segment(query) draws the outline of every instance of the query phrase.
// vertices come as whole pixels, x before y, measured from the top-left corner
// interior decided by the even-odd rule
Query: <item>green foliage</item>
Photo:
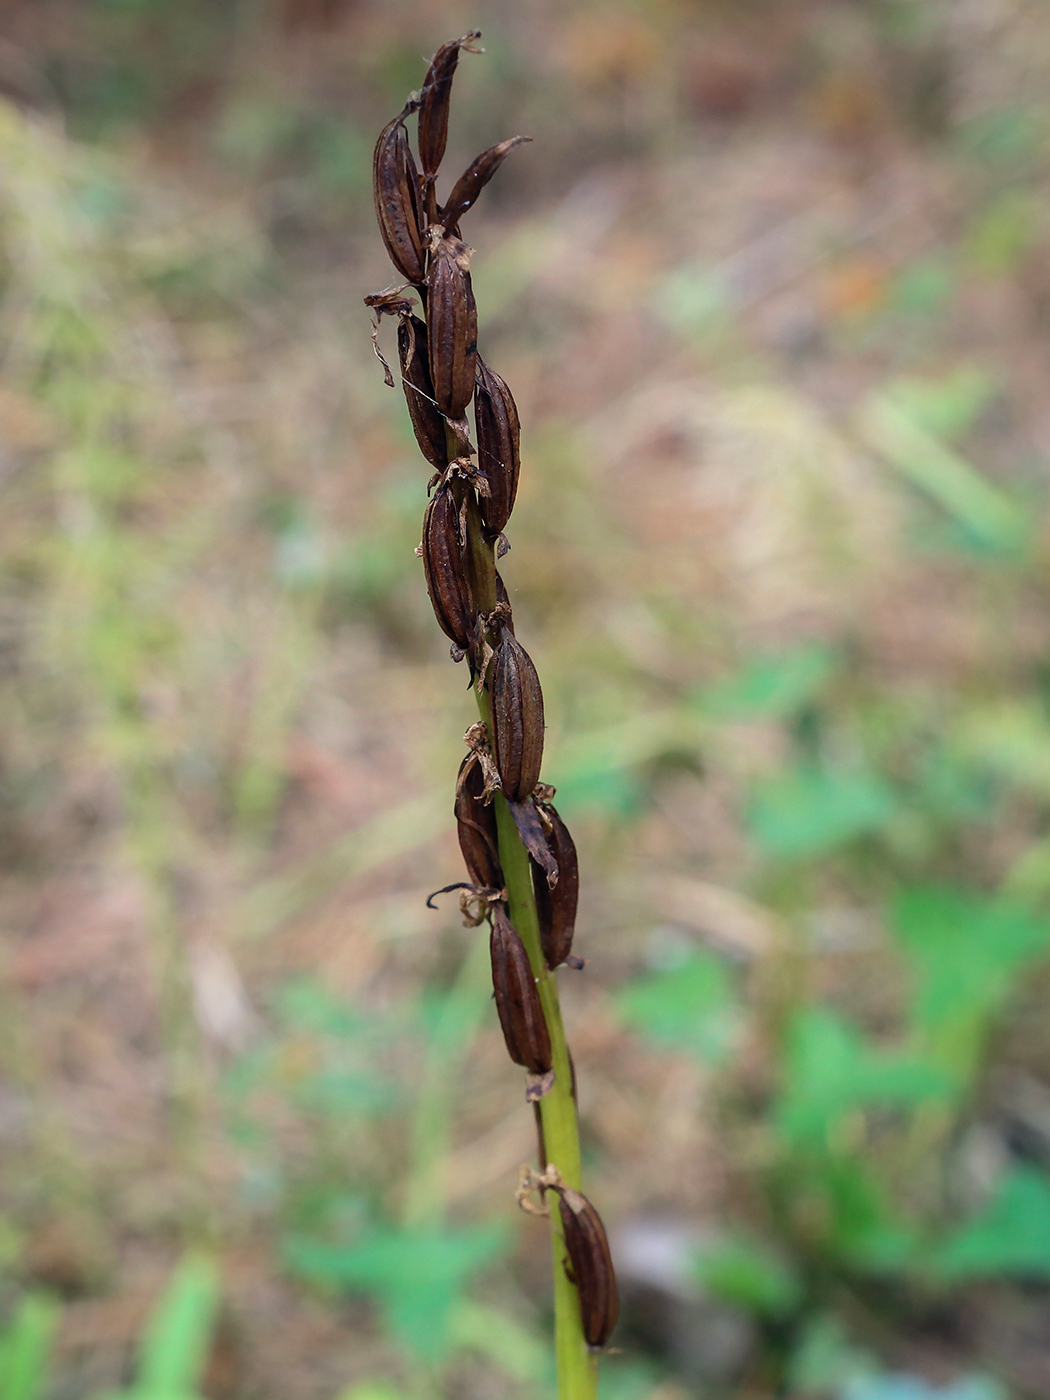
[[[724,1059],[731,1047],[739,1024],[739,1013],[732,981],[723,960],[712,953],[697,951],[672,970],[652,973],[633,982],[618,995],[619,1010],[628,1024],[642,1031],[657,1044],[678,1047],[693,1052],[703,1060],[714,1063]]]
[[[703,1250],[698,1257],[696,1269],[699,1280],[711,1295],[759,1316],[773,1319],[791,1315],[797,1308],[803,1295],[798,1278],[789,1266],[760,1241],[738,1236]]]
[[[933,1255],[933,1269],[942,1279],[957,1283],[967,1280],[1002,1276],[1038,1280],[1050,1280],[1050,1179],[1044,1173],[1028,1167],[1014,1166],[1000,1178],[992,1197],[983,1210],[943,1241]]]
[[[836,669],[836,657],[825,646],[807,646],[775,654],[756,656],[747,662],[739,673],[708,690],[699,697],[703,710],[715,717],[744,719],[779,718],[790,716],[815,699],[822,691]]]
[[[947,1077],[928,1064],[897,1051],[879,1049],[865,1043],[860,1034],[842,1018],[823,1008],[807,1008],[798,1012],[787,1038],[783,1086],[777,1104],[775,1126],[792,1147],[832,1148],[835,1129],[852,1109],[871,1106],[907,1107],[943,1096],[951,1085]]]
[[[132,1386],[109,1400],[198,1400],[202,1378],[211,1346],[221,1295],[219,1273],[215,1261],[207,1255],[189,1254],[179,1264],[169,1285],[149,1320],[139,1342],[136,1375]]]
[[[990,900],[954,889],[920,888],[901,891],[895,903],[893,928],[912,970],[915,990],[910,1015],[915,1034],[927,1057],[963,1089],[971,1080],[990,1017],[1000,1009],[1018,972],[1050,944],[1050,921],[1034,914],[1025,906],[1002,899]]]
[[[401,1344],[419,1357],[435,1361],[448,1351],[453,1308],[471,1276],[494,1259],[505,1246],[505,1230],[502,1224],[468,1230],[434,1229],[377,1230],[351,1246],[332,1245],[304,1238],[291,1238],[286,1247],[287,1262],[296,1272],[317,1283],[370,1294],[379,1300],[388,1327]]]
[[[43,1400],[48,1382],[51,1343],[60,1310],[53,1301],[42,1295],[27,1295],[21,1299],[13,1315],[0,1333],[0,1400]]]
[[[820,855],[885,826],[895,814],[895,799],[889,787],[878,777],[861,769],[820,768],[809,765],[792,768],[756,785],[749,813],[749,829],[764,853],[784,859],[795,859]]]

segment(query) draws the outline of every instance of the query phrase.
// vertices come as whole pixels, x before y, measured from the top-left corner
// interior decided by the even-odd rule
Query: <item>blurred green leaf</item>
[[[787,1316],[797,1308],[803,1296],[799,1280],[784,1260],[757,1241],[740,1236],[711,1246],[699,1255],[696,1265],[697,1276],[706,1290],[716,1297],[760,1316],[775,1318]]]
[[[896,406],[914,423],[937,437],[953,438],[966,432],[995,395],[996,387],[989,375],[977,366],[961,365],[946,375],[925,379],[905,378],[892,381],[886,388],[886,393]]]
[[[1001,1007],[1017,970],[1046,949],[1050,939],[1050,922],[1019,902],[982,897],[971,891],[941,887],[917,887],[900,893],[895,903],[892,929],[912,968],[915,984],[911,1015],[913,1025],[938,1065],[964,1083],[972,1072],[989,1016]]]
[[[756,786],[748,815],[749,830],[765,854],[788,859],[822,854],[885,825],[893,817],[896,806],[892,793],[880,779],[863,771],[801,767],[779,775]]]
[[[1020,260],[1034,245],[1039,235],[1043,217],[1042,203],[1032,189],[1011,188],[999,193],[979,215],[965,236],[963,248],[968,258],[979,271],[992,276],[1001,276],[1012,272]]]
[[[751,659],[739,674],[709,688],[697,698],[703,711],[717,718],[745,719],[758,718],[779,718],[792,715],[819,695],[836,668],[836,655],[824,646],[804,646],[774,655],[761,655]]]
[[[30,1294],[21,1299],[11,1319],[0,1334],[0,1400],[41,1400],[47,1390],[52,1339],[60,1314],[59,1306],[44,1295]]]
[[[696,952],[673,971],[654,973],[635,980],[618,993],[617,1005],[626,1022],[662,1045],[676,1050],[691,1051],[707,1062],[717,1062],[723,1059],[731,1047],[739,1024],[740,1012],[735,990],[724,962],[713,953]]]
[[[879,1364],[873,1354],[851,1343],[840,1320],[836,1317],[824,1314],[808,1319],[787,1363],[786,1378],[789,1394],[825,1396],[835,1394],[852,1381],[876,1373]]]
[[[206,1255],[190,1254],[181,1262],[140,1339],[138,1373],[133,1393],[137,1400],[180,1400],[197,1394],[210,1348],[221,1296],[219,1273],[215,1261]]]
[[[988,482],[975,467],[915,420],[906,408],[887,393],[871,396],[861,416],[861,432],[866,441],[905,477],[939,503],[982,544],[1005,554],[1017,554],[1028,541],[1031,523],[1022,507],[997,487]]]
[[[494,1258],[505,1246],[507,1232],[501,1224],[469,1230],[434,1229],[378,1230],[354,1246],[332,1245],[300,1237],[290,1239],[284,1253],[294,1271],[314,1281],[372,1294],[379,1300],[390,1333],[419,1357],[435,1359],[443,1355],[449,1346],[452,1311],[470,1276]]]
[[[397,1389],[383,1379],[366,1381],[355,1385],[340,1393],[338,1400],[408,1400],[403,1391]]]
[[[1045,1174],[1029,1167],[1015,1166],[1004,1175],[987,1207],[943,1243],[934,1256],[933,1267],[941,1277],[956,1283],[971,1278],[1005,1276],[1050,1280],[1050,1181]]]
[[[553,1377],[552,1361],[547,1343],[502,1312],[461,1297],[453,1307],[450,1320],[450,1337],[452,1346],[473,1351],[495,1363],[503,1373],[519,1383],[540,1382]]]
[[[807,1008],[796,1014],[788,1037],[784,1062],[784,1085],[774,1113],[778,1129],[790,1143],[825,1148],[831,1145],[831,1129],[852,1109],[877,1105],[907,1106],[943,1097],[951,1082],[934,1068],[899,1051],[875,1048],[864,1041],[857,1029],[826,1008]]]
[[[896,310],[908,315],[929,316],[949,302],[954,291],[955,279],[951,268],[942,257],[930,256],[919,259],[901,271],[889,284],[888,295],[891,306]]]

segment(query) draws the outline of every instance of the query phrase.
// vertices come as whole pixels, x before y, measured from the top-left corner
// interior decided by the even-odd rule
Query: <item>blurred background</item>
[[[1020,0],[376,0],[7,0],[0,9],[0,1069],[0,1393],[5,1399],[546,1400],[552,1395],[547,1231],[513,1208],[518,1165],[534,1153],[533,1124],[490,1005],[484,937],[423,897],[462,874],[450,806],[472,700],[432,618],[415,549],[429,474],[371,349],[363,297],[392,281],[371,209],[371,147],[442,41],[479,26],[487,54],[461,58],[442,191],[479,150],[518,131],[530,134],[466,218],[485,356],[512,385],[523,423],[523,479],[503,572],[547,698],[546,773],[581,850],[580,972],[559,974],[579,1076],[587,1181],[612,1233],[625,1306],[602,1383],[605,1400],[794,1396],[828,1400],[975,1400],[1050,1395],[1050,357],[1050,10]]]

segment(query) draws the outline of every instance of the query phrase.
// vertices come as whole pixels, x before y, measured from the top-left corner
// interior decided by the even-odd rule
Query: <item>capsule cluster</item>
[[[437,199],[437,177],[446,146],[452,84],[461,51],[476,52],[477,30],[441,46],[420,89],[379,135],[374,158],[374,197],[380,233],[402,284],[365,299],[375,314],[373,343],[391,384],[393,377],[378,345],[379,318],[396,317],[401,381],[416,442],[432,473],[419,550],[434,614],[457,662],[468,657],[472,681],[488,694],[491,724],[472,726],[456,786],[454,810],[468,881],[459,885],[470,923],[489,922],[494,1000],[509,1056],[528,1072],[526,1097],[536,1105],[554,1083],[551,1042],[536,977],[524,944],[509,916],[493,798],[501,790],[529,856],[544,960],[549,971],[563,964],[584,966],[572,951],[579,883],[575,843],[553,804],[554,790],[540,782],[544,737],[543,695],[535,666],[515,634],[510,598],[491,560],[508,549],[504,534],[515,502],[520,468],[520,423],[507,382],[477,353],[477,310],[469,274],[472,250],[461,238],[460,222],[508,154],[530,138],[515,135],[483,152],[458,179],[443,206]],[[601,1220],[586,1199],[566,1189],[559,1194],[568,1270],[578,1284],[587,1342],[602,1347],[616,1319],[616,1286]],[[416,115],[418,165],[406,123]],[[422,316],[406,292],[418,295]]]

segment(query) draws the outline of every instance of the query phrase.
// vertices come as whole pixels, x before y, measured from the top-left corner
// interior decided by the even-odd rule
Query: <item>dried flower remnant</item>
[[[474,611],[462,527],[460,508],[451,489],[442,485],[427,506],[424,518],[421,551],[424,563],[427,588],[438,624],[461,653],[469,649],[474,627]]]
[[[483,52],[475,47],[475,43],[481,36],[479,31],[474,30],[455,40],[445,43],[438,49],[427,73],[420,95],[418,130],[420,158],[424,175],[432,183],[445,152],[452,84],[461,48],[472,53]]]
[[[500,890],[503,885],[503,874],[499,863],[497,826],[494,807],[486,800],[484,771],[476,754],[472,752],[465,757],[459,770],[454,811],[456,816],[459,844],[470,879],[476,887]]]
[[[546,836],[547,845],[557,867],[559,879],[551,889],[545,870],[533,859],[532,874],[541,942],[547,966],[552,970],[566,962],[581,967],[581,961],[571,954],[578,900],[579,880],[577,852],[569,830],[551,803],[543,802],[541,812],[549,826]]]
[[[440,212],[440,219],[449,231],[456,230],[461,217],[473,204],[508,154],[522,144],[530,142],[532,138],[519,135],[504,141],[488,149],[476,158],[456,183],[447,202]]]
[[[552,1068],[552,1053],[549,1035],[530,962],[520,937],[501,906],[496,906],[493,916],[490,942],[493,982],[497,1010],[510,1059],[537,1076],[546,1076]]]
[[[516,406],[507,385],[497,373],[486,366],[479,354],[476,363],[476,382],[474,406],[480,468],[489,480],[489,494],[481,503],[482,518],[488,531],[494,536],[500,535],[508,523],[516,497],[520,467],[520,426]]]
[[[596,1349],[604,1347],[617,1321],[619,1309],[618,1291],[605,1229],[598,1212],[586,1197],[571,1188],[556,1185],[569,1266],[578,1291],[585,1338],[589,1346]]]
[[[542,691],[535,667],[524,648],[506,629],[496,650],[492,670],[492,729],[493,751],[505,795],[510,802],[521,802],[528,798],[539,781],[544,739],[544,715]]]
[[[474,393],[477,350],[477,316],[469,270],[471,249],[457,237],[439,237],[440,227],[431,230],[432,249],[427,280],[427,334],[431,379],[437,404],[442,412],[454,419],[462,416]]]
[[[398,327],[398,346],[403,388],[415,437],[421,452],[428,462],[439,471],[443,471],[448,463],[445,421],[436,404],[430,374],[425,323],[413,314],[401,316]]]
[[[419,178],[404,124],[405,117],[414,107],[410,102],[399,116],[385,127],[377,142],[374,155],[374,199],[379,227],[390,258],[400,275],[414,285],[422,284],[425,277],[423,230],[424,221],[420,198]]]

